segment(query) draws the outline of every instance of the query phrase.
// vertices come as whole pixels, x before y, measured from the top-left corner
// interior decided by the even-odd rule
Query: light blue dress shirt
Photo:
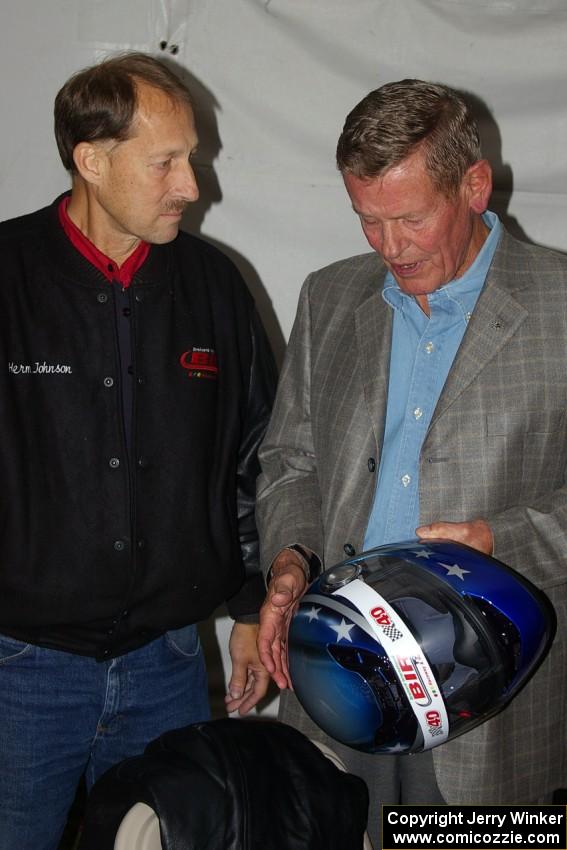
[[[413,297],[402,292],[391,273],[386,274],[382,296],[394,311],[388,396],[383,446],[374,501],[366,530],[364,549],[412,539],[419,524],[419,460],[422,445],[438,400],[484,282],[501,234],[501,225],[495,213],[485,212],[483,218],[490,232],[474,262],[463,276],[444,285],[428,296],[430,316],[425,315]]]

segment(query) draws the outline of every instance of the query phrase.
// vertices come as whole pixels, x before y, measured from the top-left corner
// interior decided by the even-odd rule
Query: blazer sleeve
[[[323,549],[320,491],[317,468],[317,457],[312,428],[310,399],[311,379],[311,323],[309,298],[311,275],[302,286],[297,313],[290,337],[270,424],[259,454],[262,471],[258,479],[257,496],[257,518],[261,544],[261,562],[265,575],[269,569],[273,560],[280,550],[291,543],[298,543],[307,547],[320,557]]]

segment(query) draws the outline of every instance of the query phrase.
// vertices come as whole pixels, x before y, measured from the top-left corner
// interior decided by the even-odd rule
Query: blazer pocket
[[[487,436],[497,436],[508,437],[513,434],[523,433],[528,434],[547,434],[565,430],[567,412],[566,408],[557,410],[519,411],[512,411],[496,414],[487,414]]]

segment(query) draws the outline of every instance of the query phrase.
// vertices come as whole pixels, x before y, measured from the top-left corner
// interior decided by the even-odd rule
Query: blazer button
[[[370,457],[368,460],[368,466],[369,472],[374,473],[376,469],[376,462],[374,458]]]
[[[343,548],[344,551],[347,556],[351,557],[355,555],[356,551],[353,545],[349,543],[346,543]]]

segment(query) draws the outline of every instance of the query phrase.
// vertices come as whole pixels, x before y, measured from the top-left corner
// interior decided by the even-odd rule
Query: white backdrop
[[[370,90],[388,81],[412,76],[444,82],[465,90],[477,99],[486,151],[496,168],[496,190],[493,205],[516,234],[567,251],[567,3],[563,0],[17,0],[3,0],[0,9],[0,113],[3,118],[0,139],[0,220],[48,204],[69,182],[59,161],[52,133],[52,104],[58,88],[71,73],[108,53],[123,49],[139,49],[168,57],[186,69],[198,104],[197,115],[202,143],[197,172],[203,195],[184,225],[223,247],[239,265],[255,296],[279,360],[283,354],[302,280],[310,270],[340,257],[367,250],[334,165],[334,147],[347,112]],[[228,622],[221,613],[207,640],[214,684],[222,683]]]

